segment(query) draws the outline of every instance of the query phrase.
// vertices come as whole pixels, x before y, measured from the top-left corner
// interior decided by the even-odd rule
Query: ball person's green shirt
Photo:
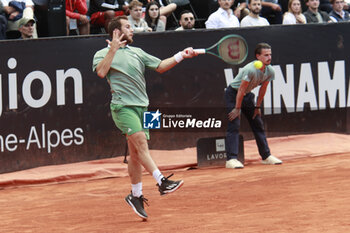
[[[274,80],[275,76],[275,73],[271,65],[265,66],[265,70],[264,74],[261,70],[255,68],[254,63],[256,61],[252,61],[246,65],[240,70],[238,74],[234,79],[232,83],[230,84],[232,88],[238,90],[241,84],[242,80],[248,81],[250,83],[249,84],[246,90],[246,93],[249,93],[253,89],[264,82]]]

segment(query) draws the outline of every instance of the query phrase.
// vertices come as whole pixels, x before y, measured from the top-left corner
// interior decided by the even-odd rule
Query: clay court
[[[150,204],[146,209],[149,217],[147,222],[143,222],[123,200],[130,190],[129,179],[121,157],[100,161],[45,167],[0,175],[0,232],[174,232],[348,232],[350,228],[350,179],[349,175],[350,167],[349,158],[350,154],[349,135],[331,134],[317,134],[269,139],[271,150],[284,161],[284,165],[261,165],[253,141],[245,142],[246,163],[244,169],[229,170],[221,167],[203,168],[196,168],[195,148],[169,153],[165,159],[163,151],[152,151],[152,154],[166,176],[174,171],[176,178],[185,180],[183,187],[174,193],[166,196],[160,196],[152,176],[145,174],[143,192]]]

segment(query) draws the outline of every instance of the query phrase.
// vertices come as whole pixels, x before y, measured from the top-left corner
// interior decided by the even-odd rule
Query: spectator
[[[278,4],[278,0],[262,0],[262,5],[261,16],[267,19],[268,19],[269,23],[272,24],[282,24],[283,14],[281,6]]]
[[[330,18],[332,22],[338,22],[349,21],[350,19],[349,12],[343,10],[344,6],[344,0],[331,0],[332,5],[333,9],[329,14]]]
[[[4,15],[2,2],[0,0],[0,40],[6,39],[7,22],[6,16]]]
[[[304,14],[306,18],[307,23],[320,23],[331,22],[331,21],[327,13],[323,11],[319,11],[319,9],[318,9],[320,4],[319,0],[306,0],[306,4],[308,7],[308,9]]]
[[[22,18],[34,18],[34,4],[32,0],[1,0],[2,4],[3,4],[4,10],[6,13],[8,22],[7,29],[8,30],[18,31],[19,29],[19,20]],[[35,23],[34,26],[33,38],[37,38],[36,25]]]
[[[304,24],[306,23],[306,19],[301,10],[301,4],[300,0],[289,0],[288,5],[288,12],[285,13],[283,19],[283,24]]]
[[[241,27],[258,26],[266,26],[270,25],[268,21],[264,18],[259,16],[260,13],[262,8],[261,1],[262,0],[249,0],[249,4],[248,6],[250,11],[249,15],[243,18],[241,22]]]
[[[187,10],[185,10],[181,12],[180,17],[179,24],[182,25],[175,30],[175,31],[186,30],[194,30],[195,23],[195,19],[193,13]]]
[[[104,27],[107,33],[108,29],[108,25],[111,19],[112,19],[117,16],[127,14],[129,11],[127,3],[123,0],[90,0],[90,5],[88,15],[89,15],[91,19],[90,23],[95,26],[100,27]]]
[[[73,29],[79,28],[79,34],[82,35],[87,35],[90,33],[90,29],[89,18],[86,14],[87,14],[87,7],[86,0],[66,0],[66,19],[67,31],[67,35],[69,35],[70,28]]]
[[[152,30],[153,29],[149,27],[145,20],[141,18],[142,16],[142,3],[137,0],[132,0],[129,5],[130,13],[130,14],[128,17],[128,19],[135,33],[140,32],[151,32]]]
[[[166,26],[167,22],[167,17],[173,12],[177,9],[177,5],[174,3],[166,4],[168,3],[163,3],[163,0],[155,0],[160,6],[160,20],[162,20]],[[150,1],[151,0],[141,0],[142,3],[145,8]]]
[[[160,7],[158,3],[154,1],[150,1],[146,6],[145,20],[150,28],[153,30],[151,31],[159,31],[157,32],[165,31],[165,25],[163,21],[161,20],[160,19],[160,13],[159,9]]]
[[[219,9],[210,15],[208,19],[205,23],[207,29],[223,28],[234,27],[239,27],[240,25],[238,18],[233,14],[233,9],[232,11],[231,7],[233,4],[233,0],[218,0],[219,8]]]
[[[234,10],[233,11],[234,15],[240,20],[242,19],[249,14],[249,10],[246,8],[248,7],[247,2],[246,0],[236,0],[238,1],[234,1],[233,7],[230,8]]]
[[[33,38],[34,28],[35,21],[34,18],[21,18],[19,21],[19,30],[21,34],[21,39],[31,39]]]

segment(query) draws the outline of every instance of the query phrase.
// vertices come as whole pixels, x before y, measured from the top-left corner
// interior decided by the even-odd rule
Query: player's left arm
[[[261,87],[260,87],[258,96],[257,101],[255,108],[254,115],[253,114],[253,119],[258,115],[262,116],[261,115],[261,109],[260,111],[261,104],[265,95],[267,87],[269,83],[269,81],[264,81],[261,85]]]
[[[157,72],[162,73],[163,73],[169,70],[182,61],[182,60],[187,58],[191,58],[198,55],[193,49],[194,48],[190,47],[185,49],[184,50],[179,52],[172,57],[162,60],[159,65],[156,69]]]

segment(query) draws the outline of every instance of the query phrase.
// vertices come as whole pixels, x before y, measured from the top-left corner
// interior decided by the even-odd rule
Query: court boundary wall
[[[151,130],[150,148],[160,150],[176,150],[195,146],[198,138],[224,135],[227,122],[223,97],[225,88],[243,66],[254,59],[254,48],[257,43],[264,42],[271,44],[273,53],[272,63],[275,69],[276,77],[267,90],[262,109],[265,126],[268,136],[278,136],[325,132],[346,133],[350,132],[349,108],[350,104],[349,72],[350,36],[349,23],[277,26],[213,30],[197,30],[186,32],[143,33],[135,34],[133,46],[141,47],[147,52],[162,59],[166,58],[187,47],[204,48],[213,44],[225,35],[237,34],[245,38],[249,47],[248,59],[242,64],[237,66],[227,64],[214,56],[204,55],[184,61],[171,70],[163,74],[159,74],[151,70],[146,71],[147,90],[150,98],[150,110],[162,112],[160,129]],[[30,40],[0,41],[0,126],[0,173],[8,172],[46,165],[52,165],[108,158],[124,155],[126,146],[125,137],[115,128],[109,112],[110,91],[106,80],[99,78],[92,70],[92,59],[96,51],[106,47],[107,35],[92,36],[44,38]],[[243,118],[241,128],[242,134],[248,139],[252,137],[247,123]],[[181,121],[192,122],[185,127],[180,127]]]

